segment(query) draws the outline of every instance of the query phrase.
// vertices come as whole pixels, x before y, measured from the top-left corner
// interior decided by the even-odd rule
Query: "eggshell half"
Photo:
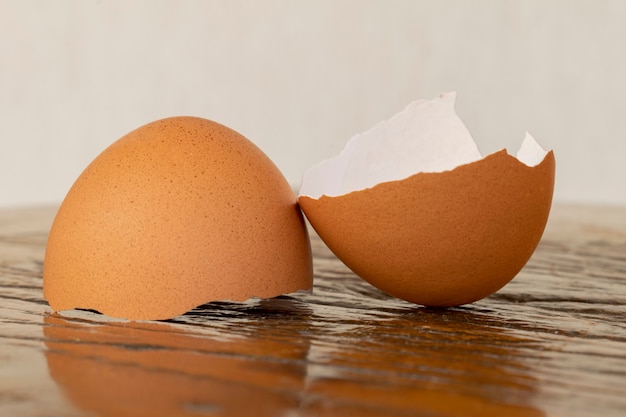
[[[327,195],[325,189],[339,189],[345,181],[341,175],[328,175],[329,163],[322,163],[306,174],[298,201],[310,223],[329,248],[355,273],[386,293],[405,300],[428,306],[456,306],[476,301],[495,292],[509,282],[529,260],[541,237],[550,212],[555,176],[555,161],[553,152],[544,152],[528,134],[518,155],[525,163],[503,150],[478,160],[471,146],[462,145],[470,152],[456,149],[450,141],[450,152],[457,152],[456,161],[463,160],[465,154],[470,162],[436,172],[418,172],[403,179],[387,180],[352,191]],[[456,115],[441,117],[435,115],[433,123],[424,122],[423,127],[439,133],[457,122]],[[455,133],[445,134],[446,140],[455,134],[467,145],[463,126],[459,126]],[[367,162],[342,162],[336,159],[332,163],[341,167],[360,164],[367,169]],[[368,155],[367,151],[353,150],[341,156]],[[351,174],[361,186],[368,174]],[[375,127],[383,133],[396,130],[386,124]],[[356,148],[364,144],[351,142],[346,149]],[[434,105],[449,108],[450,100]],[[423,122],[423,111],[415,117]],[[400,127],[399,133],[408,130]],[[371,132],[360,136],[367,138]],[[311,190],[311,195],[302,194]],[[408,158],[403,154],[397,158]]]
[[[307,230],[292,189],[278,169],[258,147],[234,130],[209,120],[193,117],[173,117],[148,124],[126,135],[101,153],[76,180],[59,209],[49,235],[44,262],[44,295],[54,310],[79,308],[92,309],[111,316],[135,320],[172,318],[206,302],[218,300],[242,301],[252,297],[264,298],[312,288],[312,260]]]

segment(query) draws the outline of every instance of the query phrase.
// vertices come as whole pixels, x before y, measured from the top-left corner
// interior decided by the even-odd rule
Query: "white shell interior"
[[[337,156],[323,161],[310,168],[304,175],[299,194],[317,199],[323,195],[337,196],[372,187],[383,182],[400,180],[421,172],[439,172],[451,170],[461,165],[473,162],[483,158],[471,135],[454,110],[456,92],[441,94],[433,100],[417,100],[407,106],[404,110],[385,121],[380,122],[370,129],[351,138],[342,152]],[[543,160],[547,152],[540,147],[530,134],[526,134],[516,158],[528,166],[535,166]]]

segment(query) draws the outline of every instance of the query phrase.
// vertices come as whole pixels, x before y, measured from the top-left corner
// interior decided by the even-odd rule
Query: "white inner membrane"
[[[455,111],[456,92],[442,94],[432,100],[418,100],[411,103],[402,111],[385,121],[380,122],[368,130],[352,137],[338,156],[323,161],[315,165],[304,174],[299,194],[317,199],[323,195],[337,196],[372,187],[383,182],[400,180],[421,172],[443,172],[479,160],[483,158],[473,138]],[[539,146],[530,134],[527,132],[516,158],[528,166],[535,166],[543,160],[547,152]]]

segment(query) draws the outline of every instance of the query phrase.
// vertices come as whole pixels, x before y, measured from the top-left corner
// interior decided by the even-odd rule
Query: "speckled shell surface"
[[[551,150],[539,165],[532,167],[525,165],[503,150],[478,161],[460,166],[450,171],[434,173],[418,173],[403,180],[381,183],[373,187],[334,197],[323,196],[317,199],[305,196],[298,197],[299,204],[313,227],[331,250],[358,275],[386,293],[411,302],[428,306],[454,306],[474,302],[495,292],[513,279],[531,257],[543,233],[551,207],[555,174],[555,159]]]
[[[102,152],[84,171],[71,188],[59,209],[49,235],[44,262],[44,295],[54,310],[79,308],[92,309],[111,316],[129,319],[164,319],[178,315],[206,302],[218,300],[242,301],[252,297],[265,298],[312,288],[312,266],[310,245],[304,221],[291,188],[279,170],[261,150],[240,134],[218,123],[195,117],[174,117],[150,123],[131,132]]]

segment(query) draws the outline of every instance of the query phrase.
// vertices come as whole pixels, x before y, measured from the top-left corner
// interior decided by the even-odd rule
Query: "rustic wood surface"
[[[427,309],[388,297],[355,277],[314,237],[315,292],[242,303],[209,303],[173,320],[158,322],[130,322],[115,320],[89,311],[72,311],[60,315],[53,313],[42,296],[42,263],[47,231],[54,213],[54,208],[0,211],[0,416],[212,416],[216,415],[301,416],[626,416],[626,208],[574,207],[559,206],[554,209],[541,244],[524,270],[500,292],[472,305],[450,309]]]

